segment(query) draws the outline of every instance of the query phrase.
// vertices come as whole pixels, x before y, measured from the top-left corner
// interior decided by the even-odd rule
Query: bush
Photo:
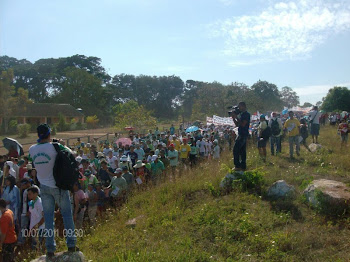
[[[11,133],[15,133],[17,130],[18,123],[17,120],[11,120],[9,123],[9,127],[8,132]]]
[[[69,124],[66,123],[65,118],[63,115],[63,114],[60,113],[59,116],[59,121],[57,125],[57,131],[65,131],[69,130]]]
[[[27,124],[19,124],[21,125],[17,125],[18,134],[20,138],[24,138],[27,137],[31,129],[31,125]]]
[[[86,123],[89,129],[90,128],[96,128],[99,121],[98,117],[95,115],[93,116],[88,116],[86,119]]]

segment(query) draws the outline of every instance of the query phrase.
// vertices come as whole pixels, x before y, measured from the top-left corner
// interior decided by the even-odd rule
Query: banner
[[[232,126],[234,127],[235,125],[232,118],[230,117],[218,117],[220,116],[213,115],[213,117],[207,117],[207,125],[209,125],[213,124],[217,126],[224,126],[222,125],[228,126]]]

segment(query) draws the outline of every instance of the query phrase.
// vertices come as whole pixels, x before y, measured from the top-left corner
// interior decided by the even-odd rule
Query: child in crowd
[[[32,249],[41,248],[43,240],[43,231],[45,227],[44,221],[44,217],[42,201],[40,197],[39,196],[39,191],[38,187],[34,186],[32,186],[27,189],[29,202],[30,224],[29,228],[30,232],[29,235],[32,236]],[[39,239],[39,245],[37,248],[37,243]]]

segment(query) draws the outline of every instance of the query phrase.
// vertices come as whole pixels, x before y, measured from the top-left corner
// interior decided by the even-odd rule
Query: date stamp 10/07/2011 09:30
[[[32,229],[22,229],[21,231],[22,237],[38,237],[43,238],[50,237],[63,236],[64,238],[69,237],[83,237],[84,235],[84,230],[82,229],[75,229],[73,230],[69,229],[65,229],[63,230],[63,234],[62,233],[60,234],[58,229],[51,229],[53,230],[47,229],[40,229],[34,228]]]

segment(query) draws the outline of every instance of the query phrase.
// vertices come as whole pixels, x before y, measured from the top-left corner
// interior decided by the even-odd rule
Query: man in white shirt
[[[63,218],[65,229],[67,233],[66,238],[67,247],[69,252],[74,252],[79,250],[76,246],[76,241],[75,228],[73,220],[72,210],[69,190],[58,189],[53,174],[53,169],[55,162],[57,152],[52,144],[50,135],[51,131],[50,127],[46,124],[42,124],[37,127],[38,138],[38,144],[32,145],[29,150],[29,154],[37,171],[37,178],[40,183],[40,189],[45,221],[45,230],[44,234],[47,253],[47,258],[52,259],[56,248],[54,229],[54,218],[55,204],[57,203]],[[61,150],[69,150],[69,149],[59,144]]]
[[[319,120],[322,114],[318,111],[318,107],[316,106],[314,106],[312,111],[309,114],[310,123],[311,127],[310,134],[312,135],[313,143],[319,144],[318,143],[318,139],[320,127],[320,123]]]

